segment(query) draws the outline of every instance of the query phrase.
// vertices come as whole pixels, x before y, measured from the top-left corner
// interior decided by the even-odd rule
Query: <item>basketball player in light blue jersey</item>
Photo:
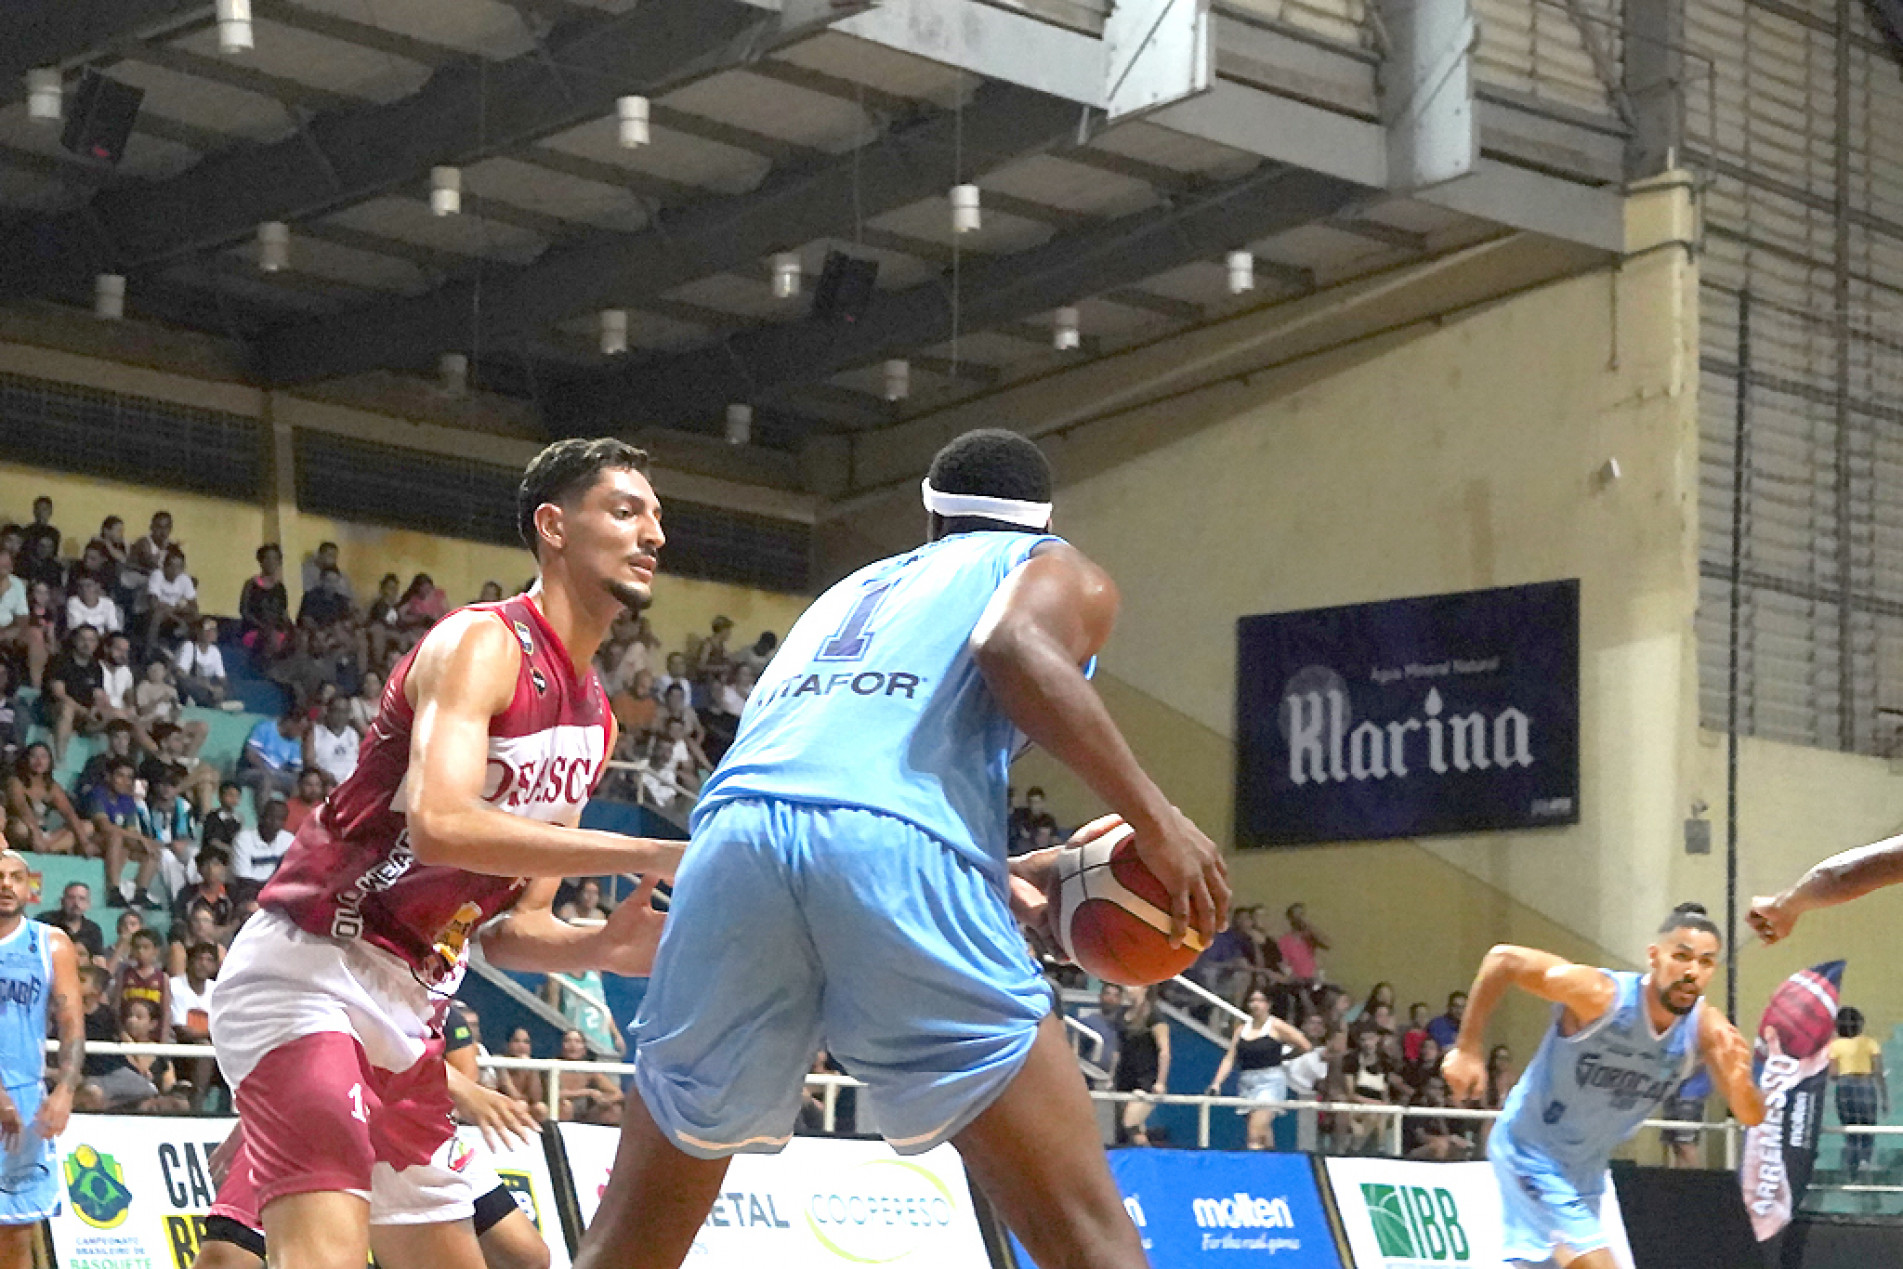
[[[1107,575],[1049,531],[1051,474],[1039,448],[1016,433],[986,430],[955,438],[935,457],[924,487],[930,540],[922,548],[869,565],[825,592],[796,623],[750,697],[732,746],[702,792],[637,1028],[636,1073],[613,1174],[575,1261],[579,1269],[676,1268],[687,1255],[735,1152],[779,1150],[793,1129],[804,1075],[820,1046],[865,1083],[877,1128],[900,1153],[921,1152],[949,1139],[1003,1218],[1045,1269],[1139,1269],[1145,1253],[1110,1175],[1085,1087],[1018,926],[1049,919],[1044,895],[1055,850],[1007,861],[1007,767],[1023,738],[1044,746],[1135,828],[1138,852],[1171,893],[1178,942],[1191,924],[1207,935],[1222,926],[1230,895],[1220,854],[1140,769],[1082,670],[1108,637],[1118,600]]]
[[[54,1140],[65,1128],[81,1075],[85,1042],[77,957],[65,932],[27,918],[24,909],[33,892],[30,868],[20,853],[0,850],[0,1080],[5,1081],[0,1103],[0,1269],[26,1269],[32,1262],[33,1231],[39,1222],[55,1214],[60,1204]],[[45,1049],[49,1012],[56,1018],[60,1043],[55,1087],[47,1093]]]
[[[1614,1269],[1615,1262],[1598,1215],[1612,1150],[1628,1139],[1702,1060],[1736,1117],[1749,1126],[1761,1122],[1765,1110],[1752,1075],[1752,1052],[1732,1025],[1702,999],[1723,947],[1720,932],[1699,904],[1682,904],[1666,919],[1648,950],[1648,973],[1614,971],[1570,963],[1548,952],[1502,944],[1489,951],[1474,982],[1455,1046],[1442,1063],[1450,1093],[1458,1100],[1475,1100],[1485,1091],[1485,1024],[1510,985],[1554,1003],[1553,1021],[1533,1059],[1509,1095],[1487,1150],[1502,1194],[1507,1260],[1585,1269]]]

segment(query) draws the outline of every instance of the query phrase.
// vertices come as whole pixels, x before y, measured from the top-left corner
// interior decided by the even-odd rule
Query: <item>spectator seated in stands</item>
[[[335,542],[326,541],[321,543],[311,555],[305,557],[300,566],[301,589],[306,595],[325,584],[324,574],[328,571],[336,574],[336,580],[327,587],[349,603],[354,603],[354,591],[346,577],[342,574],[339,559],[339,548]]]
[[[182,549],[175,545],[167,549],[159,569],[145,575],[142,608],[147,624],[147,643],[149,647],[189,639],[199,617],[196,582],[186,571],[186,558]]]
[[[120,911],[115,924],[115,942],[105,949],[99,962],[109,973],[116,974],[120,966],[131,960],[130,945],[132,936],[145,928],[142,912],[138,909],[125,909]]]
[[[81,626],[88,626],[102,635],[124,631],[124,617],[119,605],[105,590],[96,574],[76,572],[69,586],[69,594],[64,607],[65,626],[70,631]]]
[[[82,817],[65,791],[53,778],[54,758],[50,747],[41,741],[27,745],[16,758],[6,785],[6,838],[12,849],[44,853],[96,855],[90,823]]]
[[[351,624],[355,618],[354,607],[347,592],[347,583],[338,569],[331,565],[320,572],[314,586],[306,588],[298,609],[296,621],[298,625],[315,629]]]
[[[96,1113],[102,1109],[104,1100],[95,1080],[113,1069],[115,1060],[91,1048],[95,1043],[116,1043],[119,1032],[119,1017],[108,1000],[110,976],[81,953],[78,966],[82,1008],[88,1052],[82,1063],[82,1083],[74,1092],[73,1109],[83,1113]]]
[[[293,842],[293,834],[284,829],[288,808],[285,800],[273,798],[259,805],[257,828],[240,831],[233,844],[233,874],[247,895],[255,895],[272,876]]]
[[[94,791],[105,785],[110,766],[117,760],[135,758],[132,726],[125,720],[113,720],[104,731],[104,748],[88,759],[75,779],[73,791],[76,805],[86,809],[90,816],[90,804]]]
[[[100,843],[105,872],[106,904],[111,907],[139,906],[158,909],[163,906],[148,893],[148,886],[159,871],[162,848],[144,833],[145,821],[134,795],[135,763],[128,757],[117,757],[108,762],[103,783],[92,790],[88,806],[96,843]],[[128,861],[134,864],[134,878],[128,881],[123,874]]]
[[[48,663],[40,702],[42,721],[53,730],[53,753],[57,764],[74,734],[98,735],[115,716],[107,701],[104,686],[104,668],[97,658],[99,634],[91,625],[80,625],[69,630],[64,651]]]
[[[1446,1116],[1408,1114],[1403,1121],[1403,1149],[1406,1158],[1442,1162],[1467,1160],[1475,1156],[1475,1144],[1469,1130],[1459,1130]],[[1420,1089],[1408,1102],[1411,1107],[1431,1109],[1449,1106],[1446,1084],[1437,1072],[1426,1077]]]
[[[246,581],[241,591],[239,606],[243,644],[257,656],[266,665],[281,654],[287,644],[291,628],[288,591],[282,578],[282,551],[275,543],[265,543],[255,553],[260,573]]]
[[[152,738],[137,714],[136,679],[130,663],[130,638],[122,632],[104,636],[100,655],[102,684],[107,706],[113,717],[126,720],[133,728],[135,742],[140,750],[149,751],[155,748]]]
[[[21,528],[22,543],[30,556],[44,556],[57,559],[63,542],[63,534],[52,522],[54,504],[50,498],[43,495],[35,498],[32,506],[31,523]],[[62,583],[57,576],[48,583],[57,589]]]
[[[321,771],[333,786],[349,778],[356,767],[364,735],[351,723],[350,700],[338,695],[326,704],[322,718],[311,727],[305,740],[305,764]]]
[[[147,794],[142,806],[144,835],[159,848],[159,886],[169,898],[176,895],[181,888],[168,873],[167,860],[176,862],[178,854],[196,850],[198,826],[190,803],[177,792],[177,785],[171,773],[166,770],[147,782]]]
[[[1444,1051],[1450,1049],[1458,1035],[1468,998],[1464,991],[1455,991],[1448,996],[1446,1013],[1431,1020],[1426,1024],[1427,1031],[1441,1046]]]
[[[96,1080],[100,1098],[99,1109],[107,1113],[182,1114],[190,1112],[192,1102],[179,1088],[175,1065],[169,1057],[150,1055],[127,1055],[105,1059],[115,1064]],[[119,1010],[120,1028],[115,1038],[123,1044],[149,1044],[166,1042],[159,1020],[166,1016],[157,1004],[145,999],[128,999]]]
[[[735,659],[737,663],[745,665],[753,670],[757,681],[758,676],[772,659],[778,643],[778,637],[773,631],[762,631],[754,643],[739,653]]]
[[[96,962],[102,957],[104,950],[103,934],[99,926],[87,916],[91,902],[91,887],[83,881],[72,881],[63,888],[58,907],[41,912],[34,918],[39,922],[58,928],[66,934],[82,957],[82,964]]]
[[[525,1102],[531,1107],[538,1120],[545,1120],[547,1112],[547,1088],[542,1071],[531,1069],[505,1069],[498,1071],[496,1091]],[[503,1055],[514,1059],[534,1057],[530,1032],[526,1027],[516,1027],[510,1032]]]
[[[714,680],[704,721],[706,732],[703,745],[712,761],[717,763],[734,740],[742,713],[755,685],[755,672],[747,665],[730,665]]]
[[[151,735],[158,749],[140,762],[139,776],[150,785],[162,776],[168,776],[179,793],[189,801],[194,817],[200,817],[216,806],[220,775],[217,766],[197,758],[198,748],[206,734],[203,724],[188,720],[178,724],[159,722],[152,727]]]
[[[1418,1095],[1430,1077],[1437,1076],[1444,1052],[1431,1036],[1424,1036],[1416,1058],[1410,1061],[1404,1058],[1400,1068],[1400,1077],[1410,1096]]]
[[[385,668],[417,641],[407,635],[402,625],[400,579],[394,574],[385,574],[380,581],[378,595],[367,608],[364,619],[364,629],[372,667]]]
[[[242,788],[236,781],[227,779],[221,782],[218,788],[218,805],[204,816],[200,839],[201,846],[225,850],[227,855],[237,835],[244,827],[239,811],[242,801]]]
[[[27,541],[23,555],[16,560],[15,567],[18,574],[31,586],[36,583],[46,587],[46,602],[63,608],[64,600],[65,567],[56,556],[57,548],[44,537]]]
[[[681,721],[683,738],[695,748],[696,761],[703,766],[710,766],[699,751],[700,743],[705,733],[698,713],[689,702],[688,689],[680,683],[668,685],[663,694],[661,712],[659,718],[659,728],[664,731],[669,721],[676,720]]]
[[[1078,1022],[1099,1038],[1100,1046],[1094,1055],[1085,1051],[1084,1055],[1105,1073],[1105,1078],[1097,1083],[1100,1088],[1109,1084],[1108,1075],[1116,1070],[1121,1024],[1125,1009],[1123,988],[1116,983],[1105,982],[1100,985],[1097,1007],[1094,1011],[1079,1015]]]
[[[621,1122],[623,1094],[619,1084],[610,1076],[600,1073],[581,1074],[559,1073],[557,1079],[559,1118],[566,1121],[613,1125]],[[593,1060],[587,1040],[579,1029],[569,1029],[562,1034],[560,1056],[563,1060],[577,1062]]]
[[[127,587],[126,572],[129,565],[129,550],[126,542],[123,517],[109,514],[103,519],[97,534],[88,544],[88,550],[96,546],[106,562],[101,578],[106,591],[118,599],[123,609],[130,611],[129,604],[136,594]]]
[[[1401,1036],[1403,1060],[1410,1063],[1416,1061],[1423,1041],[1428,1038],[1429,1006],[1424,1002],[1414,1002],[1408,1008],[1408,1022]]]
[[[206,616],[199,619],[194,628],[194,639],[180,646],[174,657],[174,665],[178,673],[177,686],[184,699],[195,705],[213,707],[221,706],[226,698],[228,681],[221,649],[217,645],[219,627],[215,617]]]
[[[357,693],[347,699],[347,718],[350,726],[356,730],[360,736],[367,735],[380,709],[384,683],[383,677],[375,671],[366,670],[360,679]]]
[[[170,1014],[170,978],[162,962],[158,935],[150,929],[140,927],[129,936],[127,958],[113,969],[109,1002],[116,1012],[129,1000],[143,1000],[155,1006],[157,1018],[168,1018]],[[128,911],[125,916],[137,916],[134,912]]]
[[[143,590],[148,586],[151,575],[161,572],[167,552],[180,545],[172,540],[173,518],[168,511],[159,510],[151,517],[148,533],[132,543],[128,549],[126,565],[121,575],[127,586],[136,591]]]
[[[222,961],[223,947],[208,941],[199,941],[187,948],[185,972],[170,979],[171,1006],[170,1027],[172,1043],[210,1046],[209,1019],[210,996]],[[201,1108],[215,1078],[215,1061],[209,1058],[192,1061],[189,1068],[191,1089],[186,1095],[194,1108]]]
[[[294,790],[297,777],[305,765],[303,743],[308,721],[302,710],[294,705],[286,708],[276,720],[261,720],[249,734],[240,758],[236,777],[241,784],[253,789],[256,801],[261,804],[275,796],[287,796]]]
[[[697,680],[707,680],[725,670],[732,661],[727,644],[733,628],[732,619],[718,614],[712,621],[709,635],[689,640],[687,655],[690,674]]]
[[[229,886],[230,860],[225,851],[212,847],[202,847],[194,860],[194,870],[199,877],[174,897],[172,909],[171,946],[168,950],[168,966],[172,974],[184,973],[185,951],[193,942],[208,942],[220,947],[228,943],[238,924],[236,900]]]
[[[691,692],[692,682],[688,672],[688,661],[683,653],[676,652],[668,654],[665,660],[665,673],[655,679],[654,690],[656,699],[664,701],[670,689],[678,685],[684,693]]]
[[[576,883],[572,897],[560,905],[556,913],[558,918],[567,922],[604,922],[612,909],[611,905],[603,903],[599,879],[585,876]]]
[[[1045,808],[1045,792],[1041,787],[1033,786],[1026,790],[1024,804],[1012,808],[1008,821],[1009,853],[1016,856],[1033,850],[1037,826],[1047,823],[1055,833],[1057,821]]]
[[[5,659],[0,659],[0,770],[10,767],[24,745],[29,725],[25,704],[19,699],[11,665]],[[4,823],[6,815],[4,799],[0,797],[0,824]]]
[[[611,696],[611,705],[621,732],[619,739],[637,744],[657,727],[660,714],[660,703],[654,692],[655,676],[644,667],[636,672],[624,691]],[[624,760],[631,760],[628,756],[616,755]]]
[[[32,621],[29,598],[30,582],[15,573],[16,555],[0,545],[0,660],[10,665],[28,684],[37,686],[51,650],[44,627]]]
[[[318,656],[313,633],[309,627],[299,626],[292,631],[287,648],[272,662],[265,676],[285,690],[299,711],[307,715],[325,687],[334,685],[337,675],[337,667],[333,656]]]
[[[662,731],[652,734],[638,761],[640,768],[640,802],[666,812],[681,802],[690,802],[698,793],[703,773],[709,769],[704,757],[687,737],[683,720],[677,716],[664,719]]]
[[[300,773],[296,788],[291,797],[285,800],[284,830],[294,836],[298,831],[307,817],[322,803],[328,792],[330,786],[323,772],[314,767],[307,767]]]
[[[1343,1071],[1347,1088],[1347,1100],[1354,1103],[1376,1105],[1390,1104],[1393,1097],[1393,1082],[1398,1073],[1381,1046],[1381,1035],[1377,1030],[1366,1028],[1357,1033],[1353,1040],[1353,1049],[1344,1058]],[[1353,1153],[1370,1152],[1378,1148],[1388,1121],[1383,1115],[1350,1115],[1350,1131]]]
[[[448,598],[427,573],[417,573],[399,600],[397,606],[399,627],[404,631],[411,645],[448,612]]]

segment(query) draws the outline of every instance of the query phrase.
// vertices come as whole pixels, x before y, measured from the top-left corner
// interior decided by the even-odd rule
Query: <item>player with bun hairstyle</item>
[[[674,1269],[687,1257],[736,1151],[778,1151],[793,1131],[803,1078],[820,1043],[866,1088],[879,1128],[901,1154],[953,1140],[973,1178],[1039,1264],[1141,1269],[1145,1251],[1107,1166],[1087,1092],[1018,925],[1047,925],[1055,849],[1007,859],[1007,767],[1025,737],[1045,747],[1135,828],[1135,851],[1166,889],[1179,943],[1193,926],[1210,936],[1225,922],[1229,893],[1220,853],[1142,771],[1085,674],[1115,621],[1117,592],[1102,570],[1051,532],[1051,473],[1038,446],[1009,430],[978,430],[953,439],[936,456],[922,487],[928,542],[867,566],[829,589],[797,621],[751,695],[732,746],[702,791],[638,1025],[636,1072],[613,1172],[575,1262],[577,1269]]]
[[[1648,949],[1648,973],[1616,971],[1571,963],[1546,951],[1508,945],[1494,946],[1480,966],[1455,1045],[1442,1064],[1451,1096],[1459,1100],[1477,1099],[1486,1089],[1484,1035],[1487,1022],[1510,985],[1554,1003],[1553,1020],[1534,1057],[1509,1095],[1487,1149],[1502,1195],[1507,1260],[1585,1269],[1611,1269],[1616,1264],[1598,1217],[1610,1156],[1702,1061],[1736,1117],[1749,1126],[1763,1121],[1764,1105],[1753,1078],[1751,1049],[1719,1011],[1703,1007],[1703,994],[1717,966],[1723,936],[1700,904],[1684,903],[1666,918]]]

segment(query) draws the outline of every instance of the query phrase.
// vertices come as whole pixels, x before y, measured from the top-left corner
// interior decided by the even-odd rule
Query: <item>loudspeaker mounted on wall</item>
[[[143,90],[106,77],[89,68],[74,94],[61,140],[63,147],[74,153],[116,164],[121,160],[144,95]]]

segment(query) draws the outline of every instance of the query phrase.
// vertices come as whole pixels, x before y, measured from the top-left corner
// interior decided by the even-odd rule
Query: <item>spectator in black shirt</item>
[[[237,835],[245,827],[237,812],[242,800],[242,787],[234,780],[225,780],[219,785],[219,806],[205,815],[201,835],[201,846],[224,851],[227,858]]]
[[[228,852],[214,847],[201,847],[195,861],[201,880],[179,893],[173,903],[173,941],[186,946],[193,910],[203,908],[210,912],[218,943],[228,942],[235,924],[236,902],[228,887],[231,863]]]
[[[24,744],[30,720],[17,696],[13,670],[7,661],[0,657],[0,767],[10,766]]]
[[[321,570],[315,587],[306,591],[298,609],[297,622],[300,626],[321,628],[350,621],[354,614],[353,605],[344,590],[342,575],[336,567],[329,567]]]
[[[51,522],[53,503],[49,497],[41,496],[35,499],[32,508],[33,523],[22,528],[22,541],[29,554],[35,554],[43,545],[47,556],[56,558],[62,541],[62,534]]]
[[[65,651],[49,663],[43,677],[42,718],[53,731],[53,750],[56,765],[62,758],[75,731],[90,735],[102,731],[112,716],[104,689],[104,670],[95,657],[99,644],[99,633],[90,626],[80,625],[68,633]]]
[[[63,585],[65,569],[56,555],[56,547],[50,539],[41,538],[24,547],[16,562],[15,572],[31,586],[34,582],[43,583],[54,592],[60,592]],[[57,596],[58,602],[63,604],[63,594]]]
[[[268,662],[277,656],[287,640],[290,627],[288,591],[282,579],[282,552],[275,543],[266,543],[258,548],[255,555],[260,567],[259,575],[246,581],[239,602],[243,643]]]
[[[117,759],[131,759],[133,755],[133,727],[126,720],[114,719],[105,728],[106,747],[85,763],[74,782],[74,804],[89,812],[90,793],[105,784],[109,768]]]
[[[91,1044],[117,1041],[119,1032],[118,1016],[107,999],[109,977],[103,969],[93,965],[81,965],[80,970],[81,1001],[85,1022],[85,1035],[89,1051],[82,1064],[84,1081],[74,1095],[74,1110],[97,1113],[104,1108],[105,1099],[96,1081],[124,1064],[124,1059],[91,1051]]]
[[[102,931],[98,925],[86,916],[91,900],[90,885],[81,881],[73,881],[63,889],[59,907],[40,913],[35,919],[65,932],[77,948],[83,950],[89,958],[96,960],[103,956],[105,948]]]
[[[1041,826],[1048,826],[1054,839],[1058,827],[1054,817],[1045,810],[1045,791],[1040,787],[1034,786],[1026,790],[1024,806],[1012,808],[1009,820],[1009,853],[1015,856],[1036,849],[1037,830]]]

